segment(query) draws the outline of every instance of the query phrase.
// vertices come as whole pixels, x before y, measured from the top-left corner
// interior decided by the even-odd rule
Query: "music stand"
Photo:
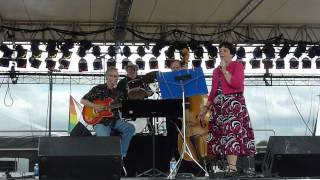
[[[161,73],[157,74],[157,79],[159,83],[161,94],[163,99],[182,98],[183,120],[182,126],[183,146],[183,150],[178,161],[174,171],[170,172],[168,178],[172,177],[173,173],[177,172],[181,164],[184,154],[187,154],[208,176],[208,173],[205,168],[202,167],[194,158],[189,148],[186,143],[186,138],[185,134],[186,134],[185,104],[185,98],[191,96],[198,95],[207,94],[208,92],[203,72],[201,68],[195,68],[193,69],[188,69],[170,72]]]
[[[122,116],[125,118],[135,118],[142,117],[153,118],[173,116],[178,117],[182,115],[183,111],[180,104],[181,104],[181,99],[169,99],[167,100],[123,100],[122,103]],[[161,175],[166,176],[166,174],[162,172],[155,167],[155,127],[151,126],[152,133],[152,168],[136,176],[140,177],[139,176],[147,175],[155,177],[155,176],[159,176]]]

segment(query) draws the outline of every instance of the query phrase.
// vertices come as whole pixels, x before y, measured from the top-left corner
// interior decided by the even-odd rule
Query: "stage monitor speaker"
[[[40,179],[47,180],[61,180],[65,179],[76,180],[100,180],[105,179],[116,180],[120,179],[121,160],[120,149],[120,137],[41,137],[39,141],[39,161]]]
[[[320,136],[271,136],[268,143],[263,165],[262,169],[265,176],[268,177],[314,177],[319,176],[320,178],[320,173],[319,169],[318,162],[320,162]]]
[[[78,122],[75,127],[74,127],[70,133],[70,136],[92,136],[91,132],[80,122]]]

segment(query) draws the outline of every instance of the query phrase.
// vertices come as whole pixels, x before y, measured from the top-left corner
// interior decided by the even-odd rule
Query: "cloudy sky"
[[[313,130],[313,126],[318,111],[319,101],[320,87],[315,86],[245,86],[245,95],[253,127],[254,128],[257,141],[268,140],[270,135],[284,135],[288,136],[297,135],[310,135],[310,130]],[[25,84],[7,85],[8,78],[0,78],[1,85],[0,90],[0,131],[11,130],[45,130],[48,125],[48,84],[35,84],[29,85]],[[71,94],[77,101],[92,87],[87,85],[60,85],[54,84],[53,90],[52,123],[52,129],[63,130],[67,130],[68,126],[68,119],[69,97]],[[270,72],[276,74],[286,73],[299,74],[319,74],[313,66],[310,71],[292,70],[286,69],[282,71],[272,69]],[[263,74],[264,70],[254,70],[246,68],[246,74],[257,73]],[[19,135],[22,133],[1,133],[1,135]],[[72,61],[71,68],[77,68],[77,63]],[[205,74],[211,74],[212,69],[208,70],[204,69]],[[0,68],[0,71],[6,71],[9,69]],[[92,64],[92,60],[88,60],[88,64]],[[139,72],[145,74],[148,70]],[[23,135],[33,135],[30,133]],[[28,70],[28,68],[20,70]],[[120,73],[124,73],[122,69]]]

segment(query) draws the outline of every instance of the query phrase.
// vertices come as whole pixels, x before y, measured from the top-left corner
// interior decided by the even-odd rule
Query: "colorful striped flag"
[[[77,123],[78,122],[77,115],[75,107],[74,98],[70,95],[69,111],[69,119],[68,132],[70,133]]]

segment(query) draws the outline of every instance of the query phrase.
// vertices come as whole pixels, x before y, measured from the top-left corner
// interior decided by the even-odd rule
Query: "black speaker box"
[[[320,137],[314,136],[271,136],[268,143],[263,165],[262,169],[265,176],[270,177],[270,176],[277,177],[313,177],[320,176],[319,166],[318,164],[320,161]]]
[[[79,180],[116,180],[120,179],[121,158],[120,151],[120,137],[95,137],[41,137],[39,141],[39,151],[40,179],[47,180],[64,180],[62,179]]]
[[[91,132],[80,122],[78,122],[75,127],[74,127],[70,133],[70,136],[92,136]]]

